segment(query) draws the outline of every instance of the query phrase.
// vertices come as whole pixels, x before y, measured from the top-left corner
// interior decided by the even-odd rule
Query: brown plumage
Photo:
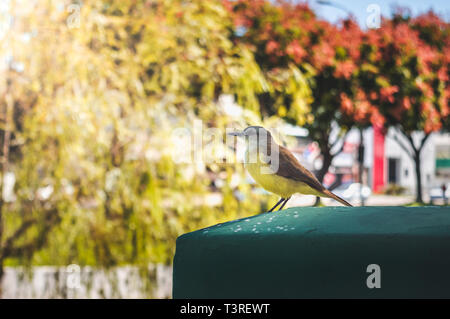
[[[334,194],[323,186],[312,173],[299,163],[299,162],[291,152],[283,146],[279,146],[279,166],[278,170],[275,174],[289,179],[293,179],[297,181],[302,182],[314,189],[325,194],[346,206],[353,206],[343,199]]]

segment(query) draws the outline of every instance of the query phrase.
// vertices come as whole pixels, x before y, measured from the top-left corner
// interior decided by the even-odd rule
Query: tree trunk
[[[421,171],[421,167],[420,152],[417,152],[414,157],[415,166],[416,180],[417,189],[416,190],[416,202],[419,203],[423,203],[422,192],[422,186]]]
[[[363,130],[359,128],[360,138],[360,143],[358,149],[358,165],[359,165],[358,169],[359,169],[358,173],[358,177],[360,185],[360,198],[361,206],[365,206],[365,203],[362,192],[363,184],[363,180],[362,182],[363,177],[364,163],[364,151],[363,134]]]
[[[399,130],[402,135],[409,141],[410,149],[401,141],[395,137],[394,138],[402,149],[406,152],[415,163],[416,183],[417,187],[416,192],[416,202],[423,203],[422,190],[421,166],[421,161],[420,157],[422,149],[431,135],[431,133],[426,133],[420,142],[418,147],[416,146],[412,137],[411,133],[406,133],[401,130]]]

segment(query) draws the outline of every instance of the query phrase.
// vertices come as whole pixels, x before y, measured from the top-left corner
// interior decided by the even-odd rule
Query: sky
[[[344,9],[340,9],[329,5],[322,5],[317,2],[319,1],[309,0],[308,2],[319,16],[333,23],[347,16],[349,11],[356,17],[361,27],[366,29],[366,19],[372,13],[367,11],[370,5],[374,4],[378,5],[383,16],[390,16],[392,11],[393,6],[407,7],[411,9],[413,16],[427,11],[431,8],[437,13],[441,15],[446,21],[450,21],[450,0],[436,0],[432,1],[406,0],[329,0],[329,2]]]

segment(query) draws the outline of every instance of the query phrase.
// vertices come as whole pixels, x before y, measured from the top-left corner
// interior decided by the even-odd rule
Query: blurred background
[[[445,1],[374,2],[369,1],[169,0],[86,0],[82,1],[32,0],[1,0],[0,7],[0,297],[7,298],[171,298],[171,265],[177,236],[193,230],[265,211],[279,199],[258,187],[244,171],[240,144],[223,140],[226,129],[258,124],[277,131],[279,139],[330,189],[355,205],[447,205],[450,194],[449,75],[450,44],[449,3]],[[337,202],[298,195],[287,206],[333,205]]]

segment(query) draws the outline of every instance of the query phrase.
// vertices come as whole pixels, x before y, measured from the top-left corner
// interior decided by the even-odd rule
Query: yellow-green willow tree
[[[230,150],[218,144],[217,163],[178,163],[173,155],[177,148],[170,138],[177,127],[192,128],[194,121],[201,120],[204,126],[223,129],[233,121],[245,126],[245,116],[235,121],[218,107],[217,98],[224,93],[234,95],[250,117],[259,117],[258,94],[270,94],[281,89],[272,87],[262,74],[249,51],[229,41],[232,22],[220,1],[130,1],[83,1],[83,5],[55,0],[11,4],[10,13],[16,18],[8,33],[7,45],[3,39],[0,55],[10,54],[11,58],[1,77],[1,108],[2,178],[11,171],[15,175],[14,200],[1,202],[0,249],[0,270],[3,264],[70,264],[109,266],[124,264],[146,265],[150,262],[171,262],[176,237],[185,232],[250,213],[257,213],[259,199],[244,182],[238,189],[246,195],[246,201],[238,202],[230,179],[244,176],[240,165],[228,165],[219,161]],[[211,175],[219,176],[226,182],[218,190],[222,197],[221,205],[209,206],[204,199],[211,191]],[[299,81],[298,86],[306,93],[303,82]],[[308,97],[297,94],[299,102]]]

